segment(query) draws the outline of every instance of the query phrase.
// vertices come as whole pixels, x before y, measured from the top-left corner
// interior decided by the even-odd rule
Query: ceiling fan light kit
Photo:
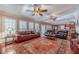
[[[32,15],[35,16],[44,16],[40,13],[36,12]]]
[[[43,13],[47,12],[48,11],[47,8],[44,5],[41,5],[41,4],[35,4],[31,6],[31,8],[28,8],[28,6],[26,7],[26,10],[27,12],[33,12],[33,15],[32,16],[43,16]],[[32,9],[32,8],[34,8]]]
[[[35,7],[34,10],[34,15],[37,16],[42,16],[40,9],[40,7]]]

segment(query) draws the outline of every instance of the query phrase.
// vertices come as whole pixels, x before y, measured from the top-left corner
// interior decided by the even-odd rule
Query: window
[[[2,19],[0,19],[0,32],[2,32]]]
[[[39,29],[39,24],[37,23],[35,23],[35,31],[38,32],[39,32],[40,28]]]
[[[19,30],[22,31],[26,31],[27,29],[27,22],[22,20],[20,20],[19,23]]]
[[[29,23],[29,30],[34,30],[34,23],[30,22]]]
[[[65,29],[65,26],[63,25],[61,25],[61,30]]]
[[[11,33],[14,34],[16,33],[16,20],[11,18],[6,18],[3,20],[4,32],[5,34],[9,34],[9,28],[13,29],[12,30]]]
[[[79,33],[79,25],[77,23],[76,28],[76,32]]]
[[[41,36],[44,36],[45,30],[46,32],[45,26],[46,25],[41,25]]]
[[[51,30],[52,28],[52,26],[50,25],[46,25],[46,30]]]

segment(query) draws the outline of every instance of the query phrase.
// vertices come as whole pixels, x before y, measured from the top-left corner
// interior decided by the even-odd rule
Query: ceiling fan
[[[43,13],[47,12],[48,10],[44,5],[36,4],[28,6],[28,8],[26,8],[26,12],[33,12],[32,16],[43,16]]]
[[[47,18],[54,21],[59,17],[57,16],[51,15]]]

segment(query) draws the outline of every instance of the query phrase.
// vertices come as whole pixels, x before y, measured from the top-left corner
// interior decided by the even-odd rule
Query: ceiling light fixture
[[[32,15],[39,16],[43,16],[41,12],[40,7],[35,7],[34,10],[34,14]]]
[[[25,7],[26,11],[29,12],[33,12],[32,16],[43,16],[44,13],[48,11],[48,8],[47,10],[46,6],[39,4],[35,4],[27,7],[30,7],[28,8]]]

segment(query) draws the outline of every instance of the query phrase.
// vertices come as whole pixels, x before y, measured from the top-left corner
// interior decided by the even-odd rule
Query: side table
[[[14,35],[7,35],[5,38],[5,46],[11,44],[15,41],[16,36]]]

